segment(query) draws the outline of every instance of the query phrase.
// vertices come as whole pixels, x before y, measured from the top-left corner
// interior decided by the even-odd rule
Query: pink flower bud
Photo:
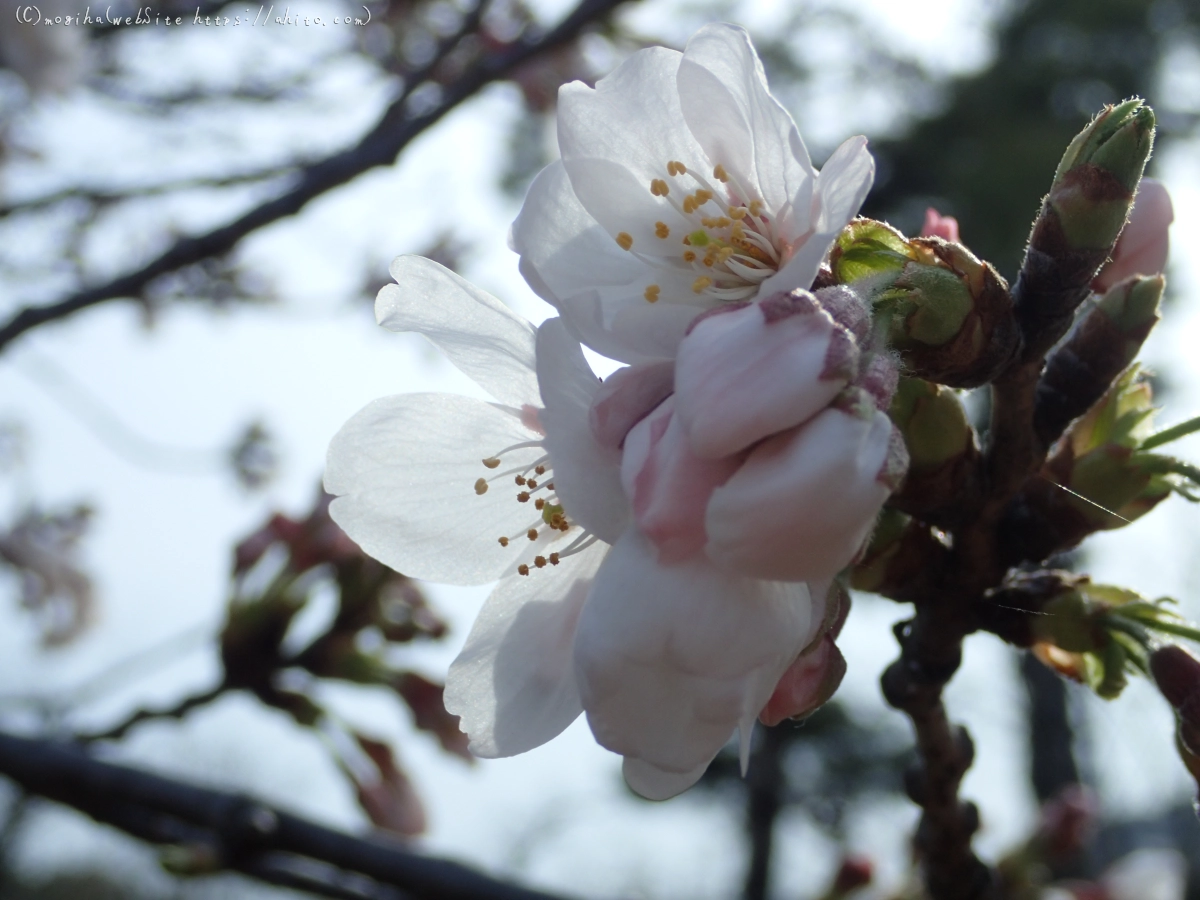
[[[786,581],[814,581],[831,578],[850,563],[871,531],[875,518],[892,489],[880,477],[891,475],[892,423],[868,401],[848,411],[830,406],[802,426],[774,436],[757,445],[736,473],[714,491],[706,513],[707,555],[718,566],[753,577]]]
[[[589,424],[592,432],[601,445],[616,448],[620,447],[631,428],[659,405],[672,393],[674,376],[673,361],[654,363],[625,367],[611,374],[595,393],[589,412]]]
[[[926,209],[924,222],[921,233],[921,237],[939,237],[951,242],[960,243],[959,224],[955,217],[941,215],[933,206]]]
[[[654,545],[661,563],[679,562],[700,552],[706,543],[705,510],[714,490],[729,479],[745,457],[741,454],[714,460],[701,459],[692,452],[678,416],[673,414],[675,400],[672,396],[636,425],[626,437],[621,466],[621,479],[638,527]]]
[[[773,726],[787,719],[807,715],[821,706],[836,692],[846,672],[846,661],[834,643],[833,637],[827,635],[814,647],[799,656],[782,675],[771,697],[759,716],[759,721],[768,726]]]
[[[1103,267],[1092,282],[1093,291],[1103,292],[1120,282],[1135,275],[1153,276],[1162,272],[1167,261],[1169,249],[1169,227],[1173,220],[1173,208],[1168,192],[1162,183],[1152,178],[1142,178],[1130,217],[1114,247],[1111,261]]]
[[[805,290],[769,297],[764,302],[700,321],[679,346],[675,373],[676,409],[695,454],[709,460],[736,453],[762,439],[806,421],[830,403],[857,374],[859,352],[852,335],[822,310],[819,303]]]

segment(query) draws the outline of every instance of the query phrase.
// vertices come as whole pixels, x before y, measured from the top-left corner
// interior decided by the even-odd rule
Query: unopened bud
[[[1160,691],[1171,706],[1195,727],[1200,727],[1200,661],[1180,646],[1169,644],[1156,649],[1150,656],[1150,671]]]
[[[1132,99],[1105,109],[1071,142],[1057,170],[1049,198],[1050,205],[1059,215],[1063,232],[1074,249],[1110,249],[1125,223],[1139,181],[1153,145],[1155,124],[1154,112],[1139,99]]]
[[[1159,274],[1164,270],[1169,254],[1169,228],[1174,218],[1172,203],[1165,186],[1157,180],[1149,177],[1142,179],[1127,223],[1112,251],[1112,258],[1101,270],[1093,281],[1092,288],[1098,292],[1106,290],[1121,281],[1136,275],[1149,276]]]

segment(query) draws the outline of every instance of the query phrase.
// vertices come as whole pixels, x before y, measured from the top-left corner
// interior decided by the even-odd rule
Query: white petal
[[[817,178],[816,193],[820,201],[820,209],[815,229],[818,233],[838,234],[858,212],[873,182],[874,174],[874,160],[867,148],[867,139],[861,135],[848,139],[839,146],[827,161]]]
[[[807,216],[815,174],[804,144],[791,116],[769,92],[762,66],[746,31],[738,26],[721,23],[706,26],[690,39],[679,67],[677,81],[683,113],[689,128],[714,164],[720,163],[731,173],[740,174],[759,190],[768,210],[775,215],[794,204],[803,221],[798,223],[800,233],[808,229]]]
[[[708,762],[688,772],[679,773],[662,769],[644,760],[626,756],[623,762],[623,775],[630,788],[645,799],[657,801],[669,799],[681,793],[697,782],[707,769]]]
[[[751,580],[719,571],[701,558],[670,566],[658,565],[651,544],[633,528],[615,545],[596,578],[577,633],[575,652],[582,702],[596,739],[605,747],[669,772],[690,773],[708,764],[744,719],[755,717],[767,701],[780,676],[794,658],[811,628],[809,596],[804,585]]]
[[[648,197],[650,178],[667,178],[666,166],[669,161],[678,160],[690,165],[704,159],[703,152],[684,124],[675,77],[683,54],[659,46],[637,51],[608,75],[598,81],[594,89],[579,82],[568,83],[560,89],[558,103],[558,143],[563,160],[591,158],[608,160],[626,167],[637,181],[644,183]]]
[[[450,668],[446,681],[445,704],[448,711],[461,717],[461,726],[471,739],[470,751],[484,758],[506,757],[524,752],[553,739],[582,712],[574,670],[573,647],[576,627],[594,575],[607,553],[607,546],[597,544],[564,560],[556,567],[533,571],[529,576],[513,575],[501,581],[483,606],[463,649]]]
[[[477,288],[439,264],[419,256],[400,256],[392,262],[390,271],[397,284],[389,284],[379,292],[376,302],[376,316],[378,323],[393,331],[416,331],[423,334],[443,351],[455,365],[501,403],[516,407],[537,402],[537,387],[534,372],[534,327],[488,293]]]
[[[574,337],[603,355],[629,364],[670,358],[692,319],[704,308],[704,302],[691,291],[692,273],[651,266],[619,248],[609,233],[585,210],[575,194],[562,162],[552,163],[534,179],[512,231],[513,248],[521,255],[521,273],[537,294],[557,308]],[[644,292],[652,283],[660,286],[660,300],[652,305],[645,300]]]
[[[546,320],[539,329],[537,337],[538,374],[545,408],[539,416],[546,430],[545,445],[553,467],[555,490],[568,517],[610,544],[615,542],[626,526],[630,512],[620,482],[620,450],[603,446],[594,437],[589,421],[590,404],[601,384],[588,365],[577,342],[571,337],[560,319]]]
[[[476,479],[497,474],[482,465],[482,460],[509,446],[540,438],[512,415],[478,400],[447,394],[408,394],[375,400],[349,420],[334,437],[329,448],[324,483],[328,492],[337,495],[329,510],[337,523],[371,556],[412,577],[459,584],[485,583],[501,576],[516,554],[500,546],[497,538],[521,532],[537,515],[531,504],[518,504],[512,478],[499,479],[483,496],[475,492]],[[504,467],[530,463],[544,452],[539,446],[506,453]]]

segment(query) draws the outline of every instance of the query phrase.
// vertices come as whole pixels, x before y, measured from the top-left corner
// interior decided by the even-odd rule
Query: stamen
[[[728,174],[722,165],[719,164],[714,167],[713,174],[715,178],[723,183],[729,182],[729,176]]]
[[[498,540],[499,544],[503,547],[507,547],[509,544],[509,538],[505,537],[506,536],[501,536]]]
[[[518,474],[515,478],[515,483],[519,486],[526,485],[526,480],[522,475]]]
[[[748,206],[748,210],[751,216],[759,216],[762,209],[762,201],[756,199],[750,202]]]
[[[474,485],[475,492],[479,495],[485,494],[488,490],[488,484],[486,480],[482,478],[478,478]]]
[[[653,195],[665,197],[669,194],[669,187],[666,181],[662,179],[653,179],[650,184],[650,190]]]
[[[616,242],[622,249],[627,251],[630,250],[633,244],[633,239],[631,235],[625,232],[620,232],[616,237]]]
[[[693,281],[692,289],[694,293],[699,294],[703,292],[713,284],[713,279],[706,276],[702,276]]]
[[[746,216],[747,211],[744,207],[730,206],[727,211],[730,218],[736,220],[741,220]]]
[[[659,221],[655,223],[655,228],[656,238],[665,239],[669,237],[670,231],[669,226],[663,222]]]
[[[530,541],[536,541],[538,536],[538,531],[536,528],[532,528],[527,531],[527,536]]]
[[[645,289],[644,296],[645,300],[650,303],[654,303],[658,300],[661,288],[657,285],[650,285]]]
[[[549,561],[551,565],[558,565],[560,560],[559,553],[551,553],[549,557]]]
[[[540,569],[545,567],[547,563],[546,557],[540,556],[535,557],[534,562],[535,566]]]
[[[527,485],[531,490],[536,489],[538,485],[535,479],[528,479]]]
[[[698,206],[705,204],[712,200],[714,195],[711,191],[703,189],[699,189],[693,195],[695,198]]]
[[[483,465],[489,469],[493,469],[499,466],[501,461],[497,457],[493,457],[482,460]]]
[[[520,575],[525,576],[529,576],[529,567],[525,564],[519,565],[517,570]]]
[[[517,496],[517,501],[523,503],[528,502],[530,498],[530,494],[527,492],[520,492]]]
[[[689,215],[697,209],[698,204],[693,196],[689,195],[683,200],[683,209],[684,213]]]
[[[541,475],[545,474],[546,470],[545,465],[540,464],[535,466],[534,470],[536,475]]]
[[[668,173],[673,176],[685,174],[687,173],[687,168],[682,162],[676,161],[669,161],[667,165]]]

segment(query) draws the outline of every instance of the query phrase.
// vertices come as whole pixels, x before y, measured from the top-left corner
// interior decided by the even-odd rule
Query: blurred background
[[[440,703],[440,684],[488,590],[412,583],[368,561],[328,523],[319,489],[326,444],[343,422],[373,398],[402,391],[479,392],[420,338],[377,329],[371,305],[393,255],[419,252],[450,266],[536,323],[552,312],[524,286],[505,238],[531,177],[554,156],[554,94],[566,80],[592,81],[646,44],[678,46],[705,21],[736,21],[751,29],[774,91],[790,109],[818,163],[849,134],[868,135],[879,171],[864,212],[916,234],[928,205],[958,218],[964,243],[1013,278],[1031,222],[1067,142],[1103,104],[1139,94],[1157,110],[1160,134],[1150,173],[1166,182],[1177,210],[1165,317],[1145,349],[1166,425],[1200,412],[1200,266],[1188,249],[1200,232],[1200,3],[1180,0],[779,0],[630,2],[462,102],[450,102],[470,66],[550,28],[573,8],[569,0],[368,0],[365,8],[328,0],[298,0],[267,15],[251,4],[165,0],[150,13],[183,17],[184,25],[21,25],[16,3],[0,0],[0,321],[138,271],[187,237],[208,234],[288,192],[322,160],[355,146],[397,100],[408,117],[450,107],[387,164],[318,190],[298,213],[246,231],[230,253],[195,256],[105,300],[31,329],[0,348],[0,729],[87,737],[106,758],[254,795],[345,830],[385,829],[396,840],[552,891],[583,897],[791,898],[908,896],[912,875],[908,839],[918,815],[900,786],[911,743],[905,718],[883,705],[876,679],[897,651],[890,627],[907,609],[859,594],[840,643],[850,668],[836,700],[804,723],[760,732],[749,782],[722,755],[699,788],[665,804],[643,803],[624,789],[617,758],[596,746],[581,720],[554,742],[516,759],[472,762]],[[1059,879],[1085,879],[1111,900],[1200,898],[1200,841],[1191,782],[1174,754],[1170,708],[1142,682],[1107,704],[987,635],[974,636],[946,697],[952,718],[969,726],[978,751],[961,793],[981,807],[980,853],[1017,867],[1033,855]],[[61,807],[26,797],[0,778],[0,898],[245,898],[298,896],[230,875],[179,877],[162,867],[159,852]],[[1176,596],[1191,619],[1200,618],[1200,513],[1175,499],[1128,528],[1096,537],[1064,563],[1150,596]],[[44,0],[41,15],[77,17],[89,10],[84,0]],[[1200,440],[1177,452],[1200,461]]]

